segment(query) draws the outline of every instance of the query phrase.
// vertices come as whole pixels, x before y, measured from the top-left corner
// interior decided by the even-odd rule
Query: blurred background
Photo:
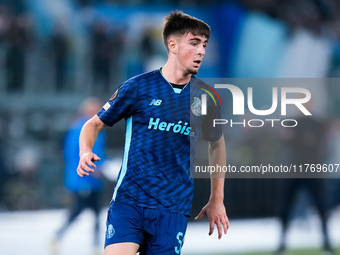
[[[340,74],[340,2],[336,0],[248,0],[232,1],[210,0],[155,0],[151,1],[135,0],[125,1],[111,0],[0,0],[0,218],[7,220],[11,213],[32,212],[38,215],[43,211],[56,212],[58,221],[47,233],[51,238],[67,214],[66,208],[72,205],[70,193],[64,184],[65,172],[63,148],[67,131],[80,116],[79,107],[86,98],[93,96],[105,103],[123,81],[135,75],[161,67],[168,57],[161,36],[163,17],[173,10],[179,9],[205,21],[211,26],[212,33],[198,78],[220,77],[237,78],[327,78],[317,89],[323,109],[314,119],[318,124],[303,139],[304,129],[302,133],[282,135],[277,129],[254,131],[248,129],[226,130],[228,162],[232,164],[246,164],[292,162],[293,158],[294,137],[302,137],[300,144],[305,142],[316,149],[316,154],[320,163],[339,163],[340,149],[340,88],[338,83]],[[276,179],[232,179],[226,181],[225,199],[229,217],[236,221],[240,220],[248,224],[248,219],[277,219],[275,229],[280,232],[279,220],[282,215],[281,205],[294,202],[283,199],[287,194],[287,185]],[[107,208],[113,192],[115,175],[119,168],[123,151],[125,126],[123,122],[105,131],[106,141],[106,159],[102,166],[104,174],[102,194],[99,199],[100,207]],[[322,180],[321,188],[322,212],[327,219],[340,218],[340,182],[336,179]],[[299,192],[294,200],[298,201],[286,218],[305,220],[318,215],[318,207],[313,206],[313,197],[304,192]],[[192,215],[197,214],[209,197],[209,180],[197,179]],[[277,233],[278,238],[265,249],[279,248],[280,239]],[[331,238],[331,243],[340,246],[340,239]],[[17,254],[12,251],[0,254]],[[308,231],[308,223],[302,224]],[[322,222],[317,220],[321,231]],[[306,151],[303,146],[299,151]]]

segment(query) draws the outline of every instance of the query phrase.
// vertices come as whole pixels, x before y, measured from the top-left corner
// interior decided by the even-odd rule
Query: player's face
[[[208,42],[207,38],[203,36],[198,35],[194,35],[190,32],[179,38],[178,43],[178,51],[177,58],[179,67],[189,74],[197,74],[202,61],[205,54],[205,47],[207,46]]]

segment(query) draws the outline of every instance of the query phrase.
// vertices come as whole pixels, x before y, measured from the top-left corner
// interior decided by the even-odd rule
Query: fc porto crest
[[[191,106],[191,110],[194,115],[197,116],[201,116],[202,112],[201,111],[201,105],[202,105],[201,101],[198,97],[194,97],[194,101]]]
[[[107,229],[107,231],[106,235],[107,239],[109,239],[113,237],[115,233],[115,229],[114,229],[112,224],[110,224]]]

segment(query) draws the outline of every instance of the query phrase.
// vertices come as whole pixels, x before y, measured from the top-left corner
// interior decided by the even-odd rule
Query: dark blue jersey
[[[173,88],[162,75],[160,69],[131,78],[122,84],[98,114],[101,121],[110,127],[122,118],[126,119],[126,131],[124,155],[123,162],[113,196],[113,200],[149,208],[154,208],[190,215],[193,193],[193,179],[190,175],[190,168],[194,163],[194,154],[198,134],[202,129],[204,138],[210,141],[216,141],[221,137],[222,131],[220,127],[212,128],[212,118],[220,118],[220,107],[208,100],[208,115],[201,115],[200,106],[201,94],[205,92],[200,89],[202,82],[194,78],[182,89]]]

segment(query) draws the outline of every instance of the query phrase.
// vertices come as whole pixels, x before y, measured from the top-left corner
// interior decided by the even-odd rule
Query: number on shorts
[[[176,246],[175,249],[176,254],[180,254],[181,252],[181,251],[183,244],[184,234],[182,232],[178,232],[177,236],[176,237],[178,241],[179,245],[179,247]]]

